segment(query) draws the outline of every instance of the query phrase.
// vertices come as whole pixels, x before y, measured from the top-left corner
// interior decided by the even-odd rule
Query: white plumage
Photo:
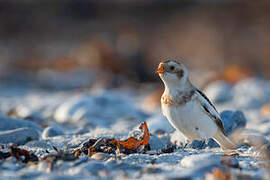
[[[169,106],[165,104],[162,104],[162,109],[164,116],[166,116],[169,121],[174,127],[180,131],[190,140],[202,139],[206,139],[213,136],[217,131],[217,127],[215,124],[204,111],[199,103],[195,99],[195,98],[199,98],[197,94],[192,95],[194,96],[194,100],[192,100],[181,106]]]
[[[159,73],[160,77],[164,83],[165,89],[161,99],[161,104],[163,115],[167,117],[168,121],[172,124],[172,126],[181,132],[185,136],[188,141],[197,140],[206,140],[211,137],[215,139],[223,149],[234,149],[235,146],[226,136],[222,122],[220,117],[218,113],[215,108],[205,95],[199,90],[191,84],[188,78],[188,72],[184,65],[178,62],[174,61],[168,61],[160,63],[157,73]]]

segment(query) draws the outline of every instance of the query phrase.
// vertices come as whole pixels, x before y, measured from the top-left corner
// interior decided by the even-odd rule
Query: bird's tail
[[[231,150],[235,150],[236,148],[236,146],[226,135],[225,136],[223,132],[219,131],[213,136],[213,137],[223,150],[229,149]]]

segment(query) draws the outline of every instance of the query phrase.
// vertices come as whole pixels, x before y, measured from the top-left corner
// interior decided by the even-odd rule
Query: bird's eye
[[[174,66],[170,66],[170,70],[172,71],[176,68]]]

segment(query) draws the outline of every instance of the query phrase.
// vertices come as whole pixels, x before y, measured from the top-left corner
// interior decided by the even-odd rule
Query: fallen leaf
[[[147,145],[148,144],[150,139],[150,135],[146,122],[144,122],[140,125],[139,129],[143,132],[143,138],[140,140],[137,139],[133,137],[131,137],[124,141],[118,141],[118,146],[120,149],[119,144],[123,146],[123,148],[128,149],[137,149],[141,146],[143,145]]]
[[[235,65],[234,65],[227,67],[224,72],[223,77],[227,82],[231,83],[235,83],[245,78],[250,77],[252,73],[251,72],[249,69]]]
[[[263,116],[269,116],[270,114],[270,104],[265,104],[265,106],[264,104],[260,110],[260,114]]]
[[[148,128],[146,122],[144,122],[140,124],[139,129],[140,130],[142,134],[141,138],[138,139],[134,137],[129,137],[128,139],[124,140],[116,140],[115,138],[109,139],[104,138],[100,138],[96,140],[94,139],[90,139],[86,142],[85,142],[81,148],[74,151],[74,156],[77,158],[83,153],[89,156],[90,158],[94,154],[98,152],[106,153],[111,154],[116,154],[117,149],[122,153],[128,154],[132,153],[136,153],[138,149],[142,147],[148,149],[146,150],[150,149],[149,143],[150,137],[150,133]]]
[[[214,176],[217,180],[230,180],[231,178],[230,174],[228,172],[222,171],[222,170],[218,168],[214,168],[212,172]]]
[[[6,150],[6,152],[1,152],[0,150],[0,159],[5,159],[12,156],[13,157],[14,157],[18,160],[24,163],[28,163],[27,164],[31,162],[34,163],[38,161],[38,157],[36,155],[29,151],[24,149],[18,148],[18,146],[16,145],[12,145],[5,147],[1,148],[1,150]]]

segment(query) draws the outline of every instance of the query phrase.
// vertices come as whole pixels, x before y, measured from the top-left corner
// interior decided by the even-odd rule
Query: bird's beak
[[[164,63],[160,63],[158,67],[158,71],[157,69],[156,73],[161,74],[165,72],[164,65]]]

